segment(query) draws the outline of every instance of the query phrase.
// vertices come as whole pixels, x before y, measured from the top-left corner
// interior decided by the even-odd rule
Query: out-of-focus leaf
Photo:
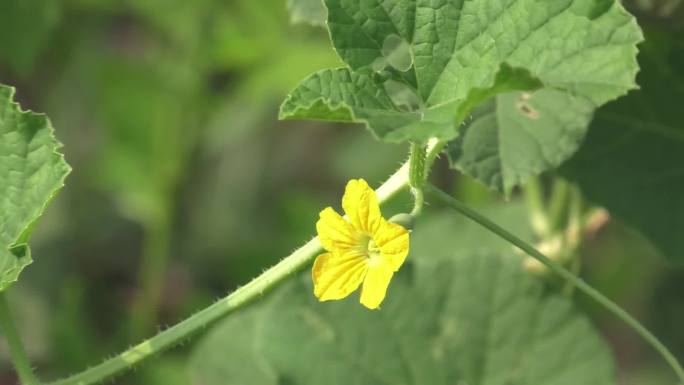
[[[19,287],[14,287],[12,291],[12,295],[6,297],[12,310],[12,314],[16,324],[21,325],[19,332],[27,354],[34,359],[39,360],[45,359],[49,356],[50,348],[49,334],[51,323],[51,319],[49,316],[48,301],[43,293],[39,293],[27,285],[22,285]],[[7,362],[11,362],[11,355],[7,343],[4,339],[0,344],[0,357]]]
[[[53,129],[47,118],[43,115],[21,110],[18,104],[13,101],[14,88],[0,86],[0,291],[4,290],[17,280],[21,272],[32,260],[28,242],[37,220],[42,214],[48,203],[64,184],[64,180],[70,169],[59,152],[60,144],[53,135]]]
[[[115,193],[126,214],[135,219],[145,221],[166,215],[167,202],[183,173],[187,158],[199,132],[199,117],[201,98],[197,77],[186,63],[179,60],[175,62],[165,57],[158,57],[154,67],[146,60],[135,60],[103,56],[94,79],[98,87],[98,107],[96,113],[106,130],[106,136],[100,158],[93,165],[92,171],[100,184]]]
[[[684,92],[684,32],[649,34],[648,44],[644,46],[640,59],[643,69],[639,76],[641,89],[618,101],[610,104],[598,111],[589,131],[586,141],[579,151],[561,170],[564,175],[576,181],[589,199],[605,207],[614,215],[633,227],[641,231],[667,256],[678,261],[684,261],[684,122],[682,111]]]
[[[335,50],[349,68],[321,71],[304,80],[282,105],[281,119],[318,119],[365,123],[378,138],[393,142],[411,141],[425,142],[431,137],[450,140],[458,135],[458,126],[470,110],[486,96],[507,91],[535,89],[530,82],[520,80],[531,78],[550,88],[566,91],[598,106],[623,94],[634,86],[636,44],[643,39],[634,19],[618,2],[598,0],[574,1],[570,0],[501,2],[492,0],[467,2],[452,0],[421,5],[410,0],[362,1],[327,0],[328,25]],[[414,92],[415,105],[408,107],[399,105],[388,88],[388,80]],[[504,68],[517,68],[503,88],[499,82]]]
[[[201,383],[205,385],[222,384],[222,385],[235,384],[245,385],[254,384],[267,385],[274,384],[276,374],[271,371],[269,365],[254,348],[258,342],[257,335],[258,327],[264,320],[265,307],[260,306],[250,308],[240,312],[240,317],[232,317],[223,322],[219,328],[213,329],[212,334],[216,335],[217,331],[223,329],[225,334],[241,327],[241,331],[229,337],[232,345],[235,349],[225,349],[217,345],[223,338],[210,335],[194,352],[190,364],[190,374],[193,383]],[[226,363],[237,363],[232,365]]]
[[[327,10],[322,0],[288,0],[287,3],[288,9],[290,13],[290,18],[292,23],[305,23],[317,26],[324,26],[327,15]]]
[[[583,140],[594,110],[594,104],[587,99],[552,89],[543,89],[532,93],[520,92],[500,94],[474,111],[472,118],[467,122],[458,138],[448,144],[447,152],[452,166],[477,179],[490,188],[495,189],[508,195],[514,187],[524,184],[529,178],[556,167],[573,155]]]
[[[147,363],[143,368],[139,369],[140,373],[136,374],[135,379],[140,379],[134,382],[148,384],[183,385],[192,385],[188,378],[184,365],[186,361],[185,355],[174,355],[167,353],[167,354],[152,362]]]
[[[295,36],[288,23],[284,0],[234,0],[230,1],[216,0],[199,0],[190,2],[181,0],[140,0],[129,3],[128,7],[140,17],[166,40],[171,41],[174,48],[186,58],[192,58],[201,70],[211,70],[228,71],[246,69],[269,61],[272,51],[279,50],[289,43],[295,46],[301,36]]]
[[[38,57],[46,47],[53,31],[60,21],[62,2],[58,0],[2,0],[0,4],[0,64],[5,63],[15,72],[21,75],[29,73],[33,68]]]
[[[454,253],[475,255],[484,253],[507,254],[513,250],[511,244],[492,233],[483,229],[480,225],[459,215],[455,215],[450,209],[430,215],[426,220],[418,220],[411,242],[411,249],[415,251],[410,258],[416,259],[420,258],[431,259],[435,256],[450,255]],[[536,242],[530,223],[526,203],[518,200],[509,202],[495,202],[476,207],[482,214],[501,226],[514,232],[515,235],[529,242]]]
[[[677,16],[676,14],[678,11],[680,18],[684,7],[681,6],[684,4],[683,0],[628,0],[627,4],[637,8],[638,9],[647,12],[651,15],[659,17],[665,17]]]
[[[272,296],[242,313],[233,315],[206,336],[193,353],[190,365],[193,382],[206,385],[293,384],[447,384],[464,383],[476,385],[497,383],[558,385],[583,384],[614,384],[612,359],[608,349],[587,320],[577,312],[566,297],[551,292],[522,269],[521,260],[508,246],[480,244],[488,239],[484,230],[474,228],[466,236],[451,240],[448,235],[457,234],[464,219],[458,217],[450,226],[442,217],[432,227],[430,219],[420,222],[413,236],[412,255],[390,285],[388,296],[379,311],[369,311],[360,306],[356,296],[337,302],[320,303],[314,298],[308,272],[288,283]],[[440,233],[440,242],[451,256],[441,259],[429,237]],[[506,215],[511,222],[519,223],[525,217],[512,212]]]

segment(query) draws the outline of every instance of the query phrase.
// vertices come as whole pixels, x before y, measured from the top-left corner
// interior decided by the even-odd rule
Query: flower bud
[[[405,213],[401,213],[393,216],[389,219],[389,222],[401,225],[402,226],[408,230],[412,230],[414,225],[414,218],[412,215]]]

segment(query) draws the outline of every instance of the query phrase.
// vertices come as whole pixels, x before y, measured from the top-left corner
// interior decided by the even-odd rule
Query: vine
[[[316,1],[310,4],[287,0],[294,20],[325,26],[343,66],[319,70],[301,81],[287,96],[280,109],[279,119],[303,119],[362,124],[381,142],[408,145],[408,160],[374,191],[364,179],[350,180],[342,198],[343,216],[330,206],[322,211],[316,227],[319,234],[253,280],[191,316],[95,366],[53,382],[43,382],[35,375],[5,295],[32,259],[28,242],[40,216],[62,186],[69,170],[46,116],[21,109],[14,99],[14,89],[0,85],[0,293],[0,326],[17,374],[22,385],[90,385],[103,382],[184,341],[259,299],[310,265],[315,297],[320,301],[341,300],[360,288],[363,311],[379,311],[391,281],[410,253],[415,220],[425,213],[427,203],[438,203],[456,211],[527,256],[522,260],[530,279],[551,273],[563,280],[557,296],[581,292],[630,327],[660,355],[684,385],[684,369],[671,351],[635,318],[580,277],[580,252],[585,233],[605,211],[589,207],[587,196],[641,228],[670,256],[684,248],[677,229],[652,230],[652,216],[628,211],[642,198],[637,194],[615,203],[610,200],[617,190],[605,187],[606,172],[629,173],[613,180],[631,195],[631,168],[638,168],[623,155],[637,153],[633,138],[658,132],[658,150],[681,136],[666,118],[646,130],[628,118],[638,104],[662,117],[662,103],[631,93],[621,111],[609,103],[636,89],[637,47],[645,38],[634,17],[618,2],[597,0],[553,2],[541,7],[537,0],[518,0],[504,7],[494,0],[444,1],[439,5],[400,0]],[[133,302],[128,333],[136,338],[155,325],[172,237],[173,186],[181,179],[180,167],[166,167],[188,143],[167,146],[165,126],[161,123],[150,146],[163,181],[140,201],[159,205],[143,223],[147,233],[139,275],[141,290]],[[509,199],[523,186],[535,241],[530,244],[430,182],[430,174],[439,155],[445,154],[449,165]],[[666,68],[676,49],[657,43],[645,52],[644,84],[667,84],[679,80],[675,69]],[[383,216],[379,207],[406,189],[412,200],[411,213]],[[637,133],[613,139],[607,133],[592,136],[589,128],[593,118],[608,130],[627,127]],[[671,178],[672,174],[641,176],[640,184]],[[681,87],[673,87],[666,101],[681,100]],[[666,159],[674,164],[682,163],[679,147]],[[609,153],[612,167],[596,167],[602,160]],[[658,164],[647,170],[669,170],[670,164]],[[681,195],[679,190],[669,191],[658,198]],[[673,224],[680,219],[662,209]],[[630,150],[611,153],[624,144]],[[548,172],[556,172],[548,188]],[[667,201],[672,207],[681,202]]]

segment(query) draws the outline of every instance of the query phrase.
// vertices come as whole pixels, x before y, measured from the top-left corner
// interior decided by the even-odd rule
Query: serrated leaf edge
[[[60,150],[65,146],[56,138],[54,128],[48,116],[43,113],[38,113],[29,109],[23,110],[19,103],[14,100],[16,89],[11,86],[5,86],[0,83],[0,87],[4,87],[9,89],[8,102],[11,108],[23,115],[31,115],[44,121],[48,129],[49,136],[55,143],[52,153],[61,165],[63,169],[62,176],[52,190],[43,204],[33,217],[28,220],[19,233],[15,241],[8,246],[8,251],[17,257],[18,260],[25,260],[20,264],[14,266],[6,276],[6,280],[0,282],[0,292],[4,291],[14,283],[18,281],[19,275],[24,268],[32,263],[31,253],[28,241],[39,218],[43,215],[49,204],[55,197],[60,190],[64,187],[67,176],[71,173],[72,168],[66,161],[64,154]],[[16,249],[22,249],[27,253],[23,256],[17,255]]]

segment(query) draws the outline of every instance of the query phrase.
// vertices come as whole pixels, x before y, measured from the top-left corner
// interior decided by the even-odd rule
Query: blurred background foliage
[[[340,65],[319,22],[300,22],[321,17],[315,2],[276,0],[138,0],[0,0],[0,83],[15,86],[21,106],[49,114],[73,171],[65,188],[43,219],[34,240],[35,261],[12,293],[32,360],[43,377],[56,378],[87,367],[207,305],[261,272],[313,235],[317,213],[322,207],[337,203],[346,179],[363,177],[376,186],[403,161],[406,148],[378,143],[362,128],[305,122],[277,122],[279,101],[305,76],[318,69]],[[684,269],[668,264],[644,238],[616,220],[610,220],[588,236],[581,250],[584,277],[651,327],[679,356],[684,358]],[[669,375],[658,357],[625,326],[582,297],[577,300],[609,342],[616,356],[620,384],[666,384]],[[507,227],[524,233],[529,225],[518,193],[505,211],[499,198],[468,178],[455,176],[440,162],[433,178],[466,202],[499,214]],[[189,384],[193,382],[186,362],[194,345],[186,344],[117,379],[116,384]],[[634,0],[628,4],[643,25],[673,28],[684,23],[684,7],[680,0]],[[452,222],[430,210],[422,220],[424,253],[433,253],[440,240],[464,229],[462,222]],[[0,367],[0,384],[16,382],[5,352]],[[399,197],[385,209],[387,213],[409,210],[407,197]],[[477,235],[463,238],[463,249],[478,248]],[[483,230],[467,228],[468,234],[479,234]],[[242,365],[238,360],[225,361],[225,365]]]

